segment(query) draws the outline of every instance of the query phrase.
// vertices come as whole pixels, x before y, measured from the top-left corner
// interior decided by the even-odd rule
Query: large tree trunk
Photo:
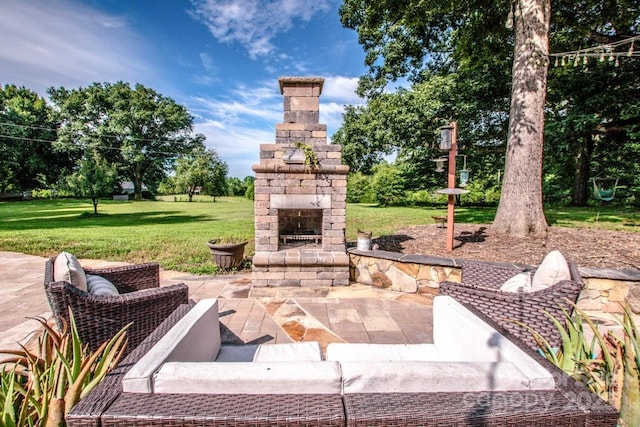
[[[547,225],[544,214],[542,192],[542,168],[544,129],[544,110],[548,62],[548,38],[550,19],[550,0],[517,0],[513,3],[515,36],[514,59],[512,74],[512,93],[509,128],[504,177],[500,202],[492,228],[496,232],[522,237],[529,235],[546,235]]]
[[[142,176],[141,174],[136,172],[133,180],[134,190],[134,199],[138,200],[142,200],[142,187],[143,183]]]
[[[580,144],[579,151],[577,158],[577,165],[574,177],[574,186],[572,196],[571,204],[575,206],[586,206],[588,201],[589,191],[589,187],[590,163],[593,150],[593,137],[590,133],[584,135]]]

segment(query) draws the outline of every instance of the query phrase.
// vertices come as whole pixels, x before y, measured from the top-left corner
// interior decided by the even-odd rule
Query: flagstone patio
[[[251,273],[219,276],[197,276],[174,271],[161,271],[162,286],[183,282],[190,288],[190,299],[218,298],[220,303],[220,317],[224,342],[231,344],[304,341],[319,341],[323,347],[332,342],[379,343],[432,343],[432,296],[425,294],[407,294],[356,284],[346,287],[302,288],[251,288]],[[39,325],[29,317],[41,316],[48,317],[50,312],[43,288],[45,258],[10,252],[0,252],[0,349],[16,348],[19,342],[24,344],[33,338],[33,332]],[[82,266],[94,268],[124,264],[97,260],[80,259]]]

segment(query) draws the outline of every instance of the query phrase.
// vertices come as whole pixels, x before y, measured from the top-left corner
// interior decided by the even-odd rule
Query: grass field
[[[188,203],[185,196],[175,198],[171,196],[157,201],[118,202],[106,200],[100,202],[98,215],[94,217],[92,207],[88,201],[71,199],[37,200],[18,202],[0,202],[0,250],[52,257],[64,249],[82,258],[135,262],[158,261],[164,268],[200,274],[211,274],[217,272],[204,242],[211,239],[223,241],[248,241],[245,254],[250,255],[254,250],[253,202],[242,198],[223,197],[212,203],[210,197],[194,197],[194,202]],[[414,225],[433,223],[432,215],[446,215],[446,208],[381,207],[349,204],[347,208],[347,240],[355,242],[358,229],[372,231],[374,237],[392,234],[398,229]],[[577,209],[547,210],[548,223],[555,226],[604,228],[640,232],[640,212],[601,208],[603,209]],[[470,223],[491,223],[495,213],[495,208],[471,208],[457,207],[455,221]]]

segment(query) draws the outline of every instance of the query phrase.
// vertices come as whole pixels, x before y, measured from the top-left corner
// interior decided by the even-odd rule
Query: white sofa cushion
[[[531,292],[531,277],[530,272],[523,272],[518,274],[517,274],[507,280],[503,284],[500,288],[500,291],[517,293],[518,292]]]
[[[87,291],[94,295],[98,295],[115,296],[119,295],[119,292],[115,285],[102,276],[96,275],[86,274],[87,282]]]
[[[318,361],[322,361],[322,351],[319,342],[313,341],[307,342],[285,343],[272,344],[250,345],[222,345],[218,354],[215,360],[217,362],[255,362]]]
[[[208,362],[215,360],[221,345],[220,329],[218,317],[218,299],[202,299],[164,335],[124,376],[122,383],[123,391],[149,393],[153,392],[152,377],[165,362],[177,361],[186,362]]]
[[[306,342],[287,343],[273,344],[263,344],[258,347],[253,359],[254,362],[267,362],[306,361],[322,361],[322,351],[319,342],[312,341]]]
[[[417,361],[436,361],[443,360],[440,353],[434,344],[376,344],[354,343],[331,343],[327,346],[326,355],[326,360],[347,361],[406,361],[410,360]]]
[[[75,256],[67,252],[62,251],[56,258],[54,262],[54,279],[56,282],[63,281],[67,282],[79,289],[86,292],[87,290],[87,279],[84,270]]]
[[[193,393],[216,394],[341,394],[341,372],[339,362],[323,361],[302,362],[247,362],[229,363],[175,362],[165,363],[155,375],[153,389],[153,393]]]
[[[506,362],[419,362],[413,361],[391,362],[363,362],[351,361],[341,363],[344,394],[361,393],[407,393],[440,392],[501,391],[508,390],[530,390],[533,386],[545,389],[548,384],[532,382],[527,376],[522,373],[514,363]]]
[[[520,348],[495,330],[450,296],[442,296],[434,297],[433,312],[433,330],[434,344],[442,355],[443,360],[454,362],[512,362],[538,387],[553,387],[555,382],[552,374]]]
[[[534,292],[545,289],[560,281],[566,280],[570,280],[571,276],[568,264],[564,256],[559,251],[555,250],[548,253],[536,270],[532,280],[532,286],[531,291]]]

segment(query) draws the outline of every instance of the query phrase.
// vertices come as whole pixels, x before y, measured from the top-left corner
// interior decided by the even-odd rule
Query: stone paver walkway
[[[303,341],[319,341],[323,347],[330,342],[397,343],[432,343],[432,301],[429,295],[407,294],[355,284],[347,287],[319,288],[251,288],[251,274],[215,276],[198,276],[172,271],[161,271],[161,286],[183,282],[189,287],[190,298],[196,301],[205,298],[218,298],[223,341],[234,344]],[[0,252],[0,349],[16,348],[19,343],[27,343],[38,326],[37,322],[27,318],[36,316],[49,317],[50,313],[43,287],[45,258],[9,252]],[[81,259],[82,266],[94,268],[124,264],[109,262]]]

